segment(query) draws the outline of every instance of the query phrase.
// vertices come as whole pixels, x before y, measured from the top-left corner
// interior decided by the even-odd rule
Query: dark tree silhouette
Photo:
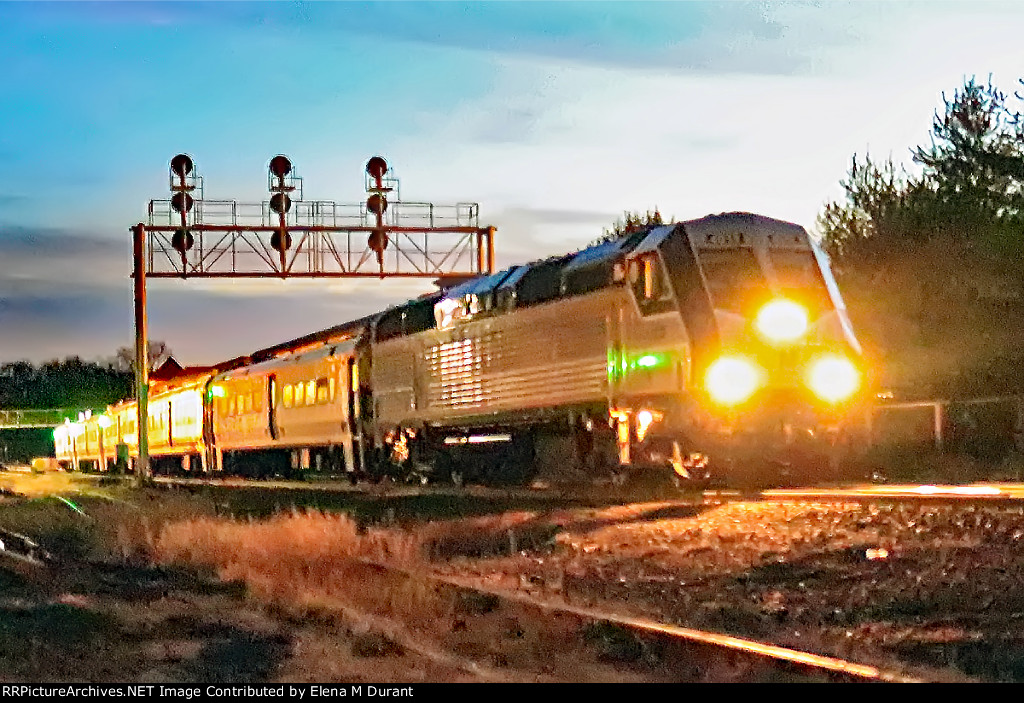
[[[879,355],[884,383],[918,392],[960,395],[1024,390],[1024,353],[1020,352],[1015,329],[1024,323],[1024,273],[1018,263],[1024,255],[1024,144],[1020,113],[1009,108],[1007,97],[990,83],[983,85],[971,78],[950,97],[943,95],[943,108],[935,113],[928,145],[910,149],[920,173],[912,174],[891,159],[881,162],[855,156],[842,186],[846,197],[826,205],[817,221],[835,270],[846,292],[848,306],[860,333]]]

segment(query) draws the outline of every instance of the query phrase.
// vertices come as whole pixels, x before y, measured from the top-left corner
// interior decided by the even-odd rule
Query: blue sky
[[[636,2],[316,3],[1,3],[0,61],[6,83],[0,98],[0,361],[78,355],[96,359],[132,342],[128,226],[143,217],[148,199],[166,197],[166,163],[179,150],[193,155],[206,180],[207,198],[264,199],[266,162],[274,153],[288,153],[304,178],[306,198],[357,201],[366,157],[381,152],[394,165],[407,199],[480,202],[483,221],[498,226],[499,265],[572,250],[591,240],[623,210],[653,208],[681,219],[740,208],[812,225],[824,202],[836,196],[853,152],[909,159],[908,148],[924,141],[942,91],[952,92],[968,75],[992,76],[1007,91],[1024,72],[1019,46],[1024,7],[1014,3],[870,2],[768,3]],[[423,291],[429,282],[159,282],[151,283],[150,335],[167,341],[183,363],[210,363],[359,316]]]

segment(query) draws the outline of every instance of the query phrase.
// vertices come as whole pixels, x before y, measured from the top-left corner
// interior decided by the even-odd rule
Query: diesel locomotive
[[[394,477],[513,483],[540,477],[576,479],[621,478],[635,471],[654,472],[681,482],[756,473],[769,480],[796,467],[817,472],[831,470],[857,423],[867,386],[863,355],[825,256],[802,226],[749,213],[729,213],[647,228],[566,255],[515,266],[435,292],[375,314],[155,388],[150,406],[150,439],[156,461],[192,472],[317,470],[357,478]],[[133,401],[111,407],[106,415],[55,428],[58,459],[67,464],[89,463],[102,469],[136,454]]]

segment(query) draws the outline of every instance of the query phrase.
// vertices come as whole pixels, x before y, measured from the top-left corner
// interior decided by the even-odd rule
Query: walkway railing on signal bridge
[[[22,409],[0,410],[0,430],[9,429],[49,428],[61,424],[67,419],[76,421],[84,414],[100,414],[104,412],[105,408],[96,409],[92,408],[65,408],[63,409]]]

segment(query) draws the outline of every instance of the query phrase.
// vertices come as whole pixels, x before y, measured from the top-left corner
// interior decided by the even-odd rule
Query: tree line
[[[62,360],[52,360],[36,365],[27,360],[0,364],[0,409],[93,408],[103,407],[131,396],[133,392],[134,349],[122,347],[111,357],[97,361],[87,361],[73,355]],[[149,345],[149,370],[155,370],[171,356],[167,343],[156,341]]]
[[[1018,339],[1024,319],[1024,203],[1024,80],[1011,96],[989,81],[969,78],[948,97],[944,92],[925,144],[910,148],[910,167],[892,160],[855,155],[841,183],[845,196],[824,206],[817,223],[860,339],[874,357],[878,385],[892,388],[904,396],[968,397],[1024,391],[1024,349]]]
[[[66,409],[102,408],[134,395],[134,376],[133,369],[134,351],[129,347],[119,348],[111,358],[98,361],[86,361],[77,356],[35,364],[28,361],[11,362],[0,364],[0,410],[61,408]],[[36,456],[52,455],[54,449],[51,430],[46,429],[0,430],[0,465],[10,462],[26,462]],[[165,342],[152,342],[149,349],[149,366],[151,370],[159,367],[171,354]]]

